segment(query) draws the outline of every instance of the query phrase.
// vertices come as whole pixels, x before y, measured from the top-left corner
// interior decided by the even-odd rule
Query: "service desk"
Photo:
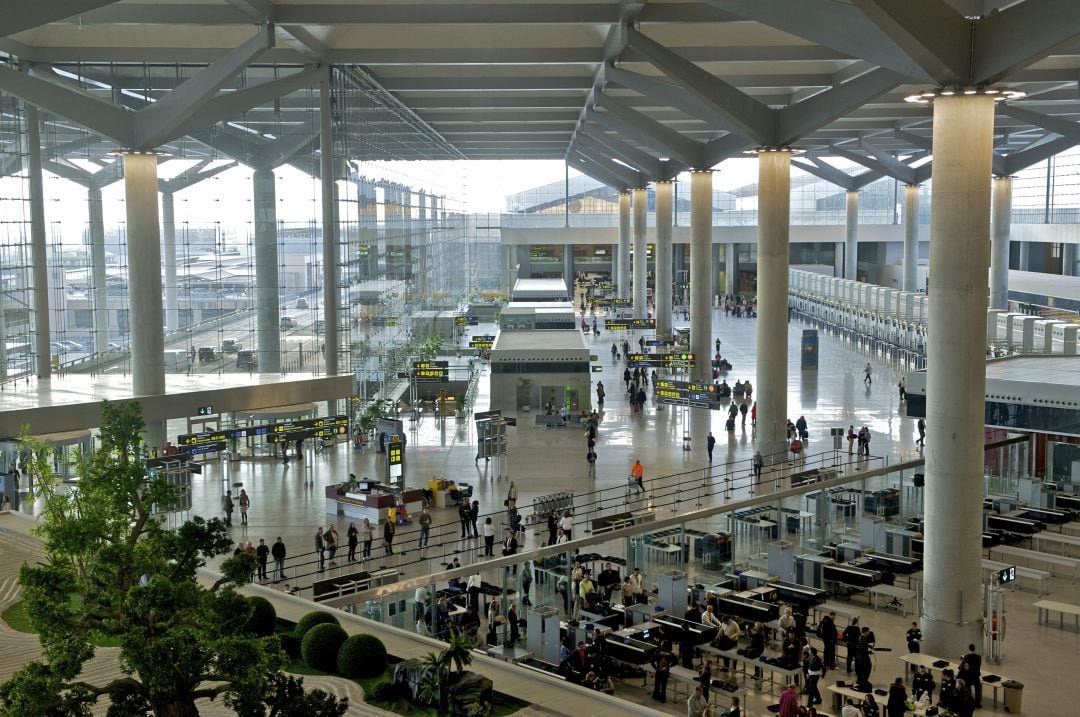
[[[389,509],[397,506],[399,499],[403,501],[406,509],[411,514],[418,513],[422,507],[422,492],[418,490],[404,490],[399,493],[386,490],[374,490],[367,492],[343,492],[339,486],[326,486],[327,512],[341,515],[359,520],[368,519],[372,525],[378,526],[385,521]]]

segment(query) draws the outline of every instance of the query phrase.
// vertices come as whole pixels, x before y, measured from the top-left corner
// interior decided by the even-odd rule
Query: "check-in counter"
[[[419,512],[422,507],[422,491],[418,489],[407,490],[393,493],[390,487],[372,483],[369,491],[345,491],[339,484],[325,487],[325,495],[327,503],[327,512],[342,515],[360,520],[367,519],[376,527],[386,520],[389,509],[397,506],[399,501],[403,502],[407,511],[411,514]]]
[[[868,553],[863,556],[862,560],[866,562],[866,568],[877,570],[885,574],[892,574],[909,575],[922,570],[922,561],[918,558],[882,553]]]

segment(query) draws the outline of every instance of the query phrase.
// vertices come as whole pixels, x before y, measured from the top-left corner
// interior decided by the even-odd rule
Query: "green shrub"
[[[383,673],[387,666],[387,654],[383,643],[376,637],[366,634],[359,634],[349,637],[342,645],[337,656],[337,670],[339,674],[351,678],[368,678],[377,676]]]
[[[376,684],[369,695],[365,695],[365,699],[372,701],[386,703],[391,703],[401,699],[407,699],[409,696],[408,691],[405,685],[389,681],[384,681]]]
[[[315,626],[308,630],[301,641],[301,656],[306,665],[314,669],[329,673],[333,673],[335,669],[339,650],[348,637],[346,633],[338,624],[324,623]]]
[[[299,658],[301,644],[294,634],[284,633],[279,636],[282,649],[290,658]]]
[[[307,632],[313,627],[320,624],[328,624],[340,625],[339,621],[333,614],[323,611],[314,611],[306,615],[297,623],[294,633],[297,639],[302,642]]]
[[[274,634],[276,626],[276,611],[272,604],[264,598],[259,596],[249,596],[247,600],[252,610],[245,626],[246,632],[260,636],[269,636]]]

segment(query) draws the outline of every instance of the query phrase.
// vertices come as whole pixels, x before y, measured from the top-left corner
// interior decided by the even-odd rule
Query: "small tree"
[[[428,704],[438,704],[440,713],[446,713],[448,709],[448,693],[450,668],[450,661],[446,650],[440,653],[428,652],[421,662],[429,668],[419,684],[418,696]]]
[[[0,715],[7,717],[83,717],[101,696],[111,700],[110,716],[196,717],[198,700],[221,698],[242,717],[340,717],[348,704],[321,692],[305,693],[300,682],[281,674],[284,658],[277,638],[256,636],[247,627],[253,608],[236,589],[251,580],[256,559],[243,553],[222,563],[222,576],[212,587],[201,586],[197,573],[208,559],[228,552],[232,542],[222,520],[195,517],[176,529],[167,529],[156,507],[175,503],[176,489],[146,469],[141,435],[144,425],[137,402],[104,403],[99,450],[76,456],[80,479],[77,491],[57,492],[50,468],[50,447],[23,436],[33,460],[28,469],[44,507],[38,534],[44,541],[45,564],[23,566],[20,573],[26,612],[41,642],[43,658],[28,663],[0,688]],[[94,656],[94,633],[119,641],[122,678],[98,685],[78,679],[86,662]]]

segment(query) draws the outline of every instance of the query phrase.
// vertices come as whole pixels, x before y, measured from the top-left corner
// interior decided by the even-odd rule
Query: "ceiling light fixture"
[[[945,96],[954,96],[959,92],[965,95],[973,95],[982,94],[990,96],[996,101],[1002,101],[1019,99],[1025,97],[1027,93],[1022,90],[1011,88],[977,86],[961,87],[944,87],[912,94],[904,98],[906,102],[917,104],[928,104],[938,97]]]

